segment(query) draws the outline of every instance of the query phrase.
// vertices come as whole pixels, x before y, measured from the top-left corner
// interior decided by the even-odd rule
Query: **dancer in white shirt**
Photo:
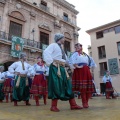
[[[4,66],[0,66],[0,102],[3,102],[4,98],[3,88],[5,79],[5,72],[3,72],[4,70]]]
[[[28,71],[31,66],[31,65],[26,62],[27,58],[27,55],[25,53],[21,53],[20,56],[20,61],[14,63],[9,67],[9,71],[11,74],[15,74],[17,75],[15,79],[15,86],[13,88],[13,96],[14,106],[15,106],[19,105],[17,103],[17,101],[26,101],[26,105],[30,105],[29,100],[30,97],[29,90],[28,78],[27,77]]]
[[[106,99],[111,99],[110,97],[111,95],[113,99],[117,99],[116,98],[113,93],[114,93],[114,90],[112,84],[112,77],[110,76],[110,72],[108,71],[107,70],[106,75],[105,74],[102,80],[106,85],[105,84],[106,88]]]
[[[47,103],[46,99],[47,95],[47,81],[45,76],[46,68],[46,67],[41,57],[38,57],[37,60],[37,62],[34,66],[35,73],[31,88],[30,93],[34,95],[35,96],[36,106],[39,106],[39,95],[43,95],[44,102],[45,106]]]
[[[49,67],[50,65],[49,71],[48,88],[48,98],[51,99],[52,99],[51,109],[50,110],[55,112],[59,112],[59,108],[58,110],[57,105],[58,99],[59,99],[64,101],[69,100],[70,105],[72,110],[77,109],[82,109],[82,107],[78,106],[75,101],[74,97],[74,93],[72,91],[72,87],[71,82],[69,78],[69,76],[65,68],[66,60],[67,62],[67,57],[61,45],[64,44],[64,35],[59,33],[57,33],[56,35],[55,33],[55,38],[54,38],[56,43],[53,43],[51,44],[45,49],[44,54],[44,60]]]

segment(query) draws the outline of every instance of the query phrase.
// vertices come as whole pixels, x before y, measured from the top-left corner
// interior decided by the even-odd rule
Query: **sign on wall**
[[[114,59],[108,59],[109,70],[111,75],[119,74],[119,70],[117,58],[112,58]]]
[[[19,57],[20,54],[23,50],[24,44],[24,40],[22,38],[14,36],[12,36],[12,41],[11,52],[11,56],[15,57]]]

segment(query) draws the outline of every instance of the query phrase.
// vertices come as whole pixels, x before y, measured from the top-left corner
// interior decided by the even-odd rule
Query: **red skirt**
[[[35,75],[34,79],[32,83],[30,93],[36,95],[46,95],[48,93],[47,86],[47,80],[44,79],[44,75]]]
[[[12,87],[11,83],[12,79],[10,78],[6,79],[6,81],[4,83],[3,92],[6,93],[12,93]]]
[[[114,92],[111,82],[106,82],[106,92]]]
[[[91,92],[90,93],[94,92],[94,85],[92,79],[92,78],[89,67],[87,66],[82,67],[84,68],[76,68],[73,73],[72,81],[72,85],[73,91],[77,91],[78,93],[78,91],[82,93],[85,92],[83,93],[87,92]]]

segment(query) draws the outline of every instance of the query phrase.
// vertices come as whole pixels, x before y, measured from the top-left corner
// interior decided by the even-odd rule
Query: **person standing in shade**
[[[106,99],[112,99],[110,97],[111,95],[113,99],[117,99],[116,98],[113,93],[114,93],[114,90],[112,84],[112,76],[111,78],[110,73],[111,72],[107,71],[102,80],[105,84],[106,92]]]
[[[15,74],[16,76],[15,80],[15,84],[13,88],[13,96],[14,106],[15,106],[19,105],[17,103],[18,101],[22,101],[22,100],[26,102],[26,106],[27,104],[28,106],[32,104],[29,103],[30,94],[29,93],[29,87],[27,75],[28,74],[28,70],[31,66],[31,65],[27,63],[27,57],[26,53],[21,53],[20,56],[20,60],[18,62],[14,62],[8,69],[11,74]]]
[[[72,91],[72,86],[71,82],[69,78],[69,76],[65,68],[65,66],[67,59],[66,55],[63,49],[62,50],[62,45],[63,45],[65,40],[64,39],[64,35],[59,33],[56,33],[54,37],[56,43],[53,43],[48,46],[45,50],[43,54],[44,58],[44,60],[49,67],[50,65],[49,72],[48,89],[48,98],[51,99],[52,99],[51,107],[50,110],[55,112],[59,112],[59,109],[57,107],[57,103],[59,99],[63,101],[65,101],[69,100],[70,105],[71,109],[71,110],[78,109],[82,109],[82,107],[78,106],[75,101],[74,97],[74,93]]]
[[[41,105],[39,103],[39,96],[42,95],[44,100],[44,104],[46,105],[47,103],[46,98],[47,100],[47,91],[48,93],[47,88],[47,81],[44,74],[45,74],[46,70],[46,67],[41,57],[38,57],[37,60],[37,62],[34,66],[35,74],[31,87],[30,93],[34,95],[36,103],[36,107],[37,106]]]
[[[90,71],[91,61],[90,57],[85,53],[82,50],[82,45],[79,43],[75,45],[77,45],[77,52],[76,52],[72,55],[71,62],[73,64],[74,68],[74,70],[72,78],[72,83],[73,91],[77,91],[80,92],[83,106],[84,108],[88,108],[89,107],[88,102],[91,97],[93,92],[94,92],[94,87],[92,79],[92,76]]]

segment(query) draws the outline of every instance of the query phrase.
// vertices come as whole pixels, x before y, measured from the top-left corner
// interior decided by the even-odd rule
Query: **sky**
[[[65,0],[74,5],[75,5],[76,10],[80,11],[79,12],[79,13],[77,17],[77,24],[81,29],[79,33],[79,42],[83,44],[83,50],[88,53],[88,49],[87,51],[88,45],[91,45],[90,38],[90,37],[85,31],[90,29],[93,28],[103,25],[110,22],[115,21],[119,19],[120,19],[120,0]]]

